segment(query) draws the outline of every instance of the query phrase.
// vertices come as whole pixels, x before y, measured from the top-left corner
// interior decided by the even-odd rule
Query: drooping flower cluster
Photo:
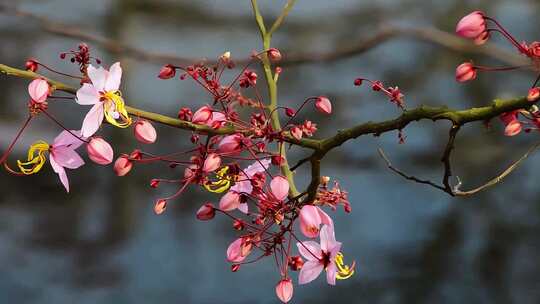
[[[479,71],[508,71],[523,68],[532,68],[536,70],[540,70],[540,42],[536,41],[529,43],[524,41],[520,42],[495,19],[487,15],[481,11],[474,11],[461,19],[456,26],[456,34],[464,38],[473,40],[475,44],[480,45],[485,43],[490,37],[492,33],[499,33],[511,43],[519,53],[524,55],[531,60],[531,65],[525,66],[489,67],[476,65],[471,61],[460,64],[456,69],[455,77],[458,82],[466,82],[476,79]],[[533,106],[540,98],[540,87],[537,86],[540,79],[540,74],[534,82],[528,92],[527,99],[531,104],[530,110],[518,110],[502,114],[500,118],[505,126],[505,135],[512,136],[519,134],[522,130],[529,132],[532,130],[540,130],[540,113],[537,107]]]
[[[53,95],[56,88],[44,78],[37,78],[29,84],[29,117],[0,161],[9,172],[18,175],[35,174],[41,170],[47,158],[66,190],[70,190],[66,169],[77,169],[85,163],[76,150],[84,144],[89,159],[100,165],[111,165],[116,176],[126,176],[139,164],[160,163],[169,168],[180,169],[178,179],[151,178],[150,183],[151,189],[167,185],[176,188],[170,196],[157,198],[152,209],[159,215],[164,214],[169,204],[191,187],[201,188],[214,195],[216,204],[207,201],[197,211],[196,218],[202,221],[210,221],[219,213],[232,219],[231,228],[239,234],[228,247],[225,254],[233,271],[239,271],[243,265],[253,263],[267,257],[275,260],[279,279],[275,288],[276,294],[281,301],[288,302],[292,297],[294,287],[292,273],[298,271],[298,284],[305,284],[315,280],[324,270],[328,284],[334,285],[337,280],[350,278],[354,273],[354,263],[350,266],[346,265],[341,250],[342,244],[336,241],[333,219],[322,209],[328,207],[334,211],[341,204],[346,212],[352,211],[346,194],[335,181],[333,189],[328,187],[328,178],[324,179],[312,199],[308,201],[308,192],[297,193],[291,187],[291,179],[283,174],[280,167],[284,164],[283,146],[289,142],[300,141],[315,134],[318,126],[310,120],[296,123],[295,118],[307,104],[313,103],[315,110],[326,115],[332,114],[332,103],[327,96],[315,96],[307,98],[295,109],[291,107],[268,108],[269,103],[262,98],[257,86],[259,79],[257,72],[249,66],[265,57],[273,63],[279,62],[282,54],[275,48],[253,54],[251,60],[231,82],[223,83],[222,75],[235,67],[229,51],[220,56],[214,65],[199,63],[185,67],[168,64],[162,67],[158,74],[159,79],[192,80],[210,95],[209,101],[197,108],[179,107],[177,123],[188,126],[193,132],[188,138],[193,145],[192,149],[157,155],[138,149],[119,155],[115,161],[113,147],[98,133],[105,124],[120,128],[133,127],[134,137],[139,143],[147,145],[156,142],[158,133],[149,120],[140,117],[133,122],[120,90],[122,69],[118,61],[107,69],[90,64],[90,50],[86,44],[81,44],[77,50],[60,54],[62,59],[69,55],[72,62],[78,65],[79,76],[58,72],[33,58],[26,62],[27,69],[35,73],[40,65],[49,71],[80,80],[81,87],[76,91],[75,97]],[[38,141],[31,146],[26,160],[17,162],[17,170],[8,166],[7,157],[32,118],[42,114],[63,129],[53,142]],[[59,99],[68,99],[84,106],[91,106],[78,130],[68,128],[48,111],[48,103]],[[397,88],[383,89],[379,89],[388,94],[393,102],[402,107],[402,95]],[[283,114],[287,119],[282,128],[276,128],[272,121],[277,114]],[[282,69],[275,66],[273,80],[277,81]],[[300,233],[310,240],[319,238],[320,242],[301,240]]]

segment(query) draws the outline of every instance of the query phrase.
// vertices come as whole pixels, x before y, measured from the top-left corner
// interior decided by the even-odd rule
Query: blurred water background
[[[41,174],[21,179],[0,173],[0,303],[277,303],[273,287],[279,279],[271,260],[231,273],[224,252],[234,236],[229,219],[221,217],[207,224],[196,220],[193,214],[202,203],[216,198],[194,189],[173,203],[162,217],[152,213],[153,200],[174,191],[167,186],[154,190],[147,186],[151,177],[172,177],[179,173],[159,166],[136,167],[128,178],[115,178],[111,168],[89,164],[70,174],[72,194],[67,195],[48,165]],[[375,150],[382,146],[398,167],[426,178],[439,179],[443,170],[439,159],[447,138],[448,122],[418,122],[406,127],[406,144],[399,146],[396,132],[376,138],[364,137],[349,143],[329,154],[323,165],[323,173],[338,179],[349,192],[353,213],[335,212],[336,232],[348,258],[355,258],[359,269],[356,275],[332,288],[321,279],[309,285],[295,288],[295,303],[540,303],[540,206],[537,196],[538,156],[533,156],[503,183],[471,198],[452,198],[437,190],[404,180],[387,170]],[[325,118],[309,110],[304,113],[319,124],[319,137],[359,122],[394,117],[400,113],[385,98],[366,89],[352,86],[353,78],[363,76],[401,86],[409,108],[424,104],[460,108],[484,105],[496,97],[523,96],[535,76],[528,71],[503,74],[483,74],[473,83],[459,86],[454,80],[454,67],[472,55],[457,52],[410,38],[396,38],[361,55],[326,63],[312,63],[287,67],[280,79],[280,103],[297,107],[305,97],[324,93],[332,98],[336,114]],[[55,0],[4,1],[8,5],[77,27],[147,51],[177,54],[193,58],[215,58],[228,49],[235,58],[246,58],[252,50],[261,48],[248,1],[203,0],[195,1],[105,0],[83,1]],[[381,24],[437,28],[452,32],[458,19],[475,8],[485,10],[503,22],[516,36],[528,41],[538,38],[539,19],[535,17],[540,8],[538,1],[480,0],[419,1],[411,0],[360,1],[356,0],[300,0],[274,38],[274,45],[286,52],[323,52],[350,45],[375,32]],[[107,65],[120,60],[124,68],[122,89],[128,104],[174,116],[180,106],[197,106],[211,101],[205,92],[191,82],[157,80],[160,65],[109,53],[96,44],[90,45]],[[501,125],[495,122],[489,131],[480,123],[468,125],[458,136],[453,169],[466,186],[476,186],[497,174],[536,141],[537,133],[509,138],[503,138]],[[58,59],[58,52],[76,47],[79,41],[45,32],[35,20],[4,13],[0,15],[0,63],[21,67],[29,56],[65,71],[76,71],[74,66]],[[28,81],[0,75],[0,144],[5,148],[25,116]],[[160,126],[158,143],[145,149],[150,152],[173,151],[189,146],[187,132]],[[43,117],[34,122],[15,152],[22,156],[27,145],[40,138],[50,139],[60,130]],[[59,102],[49,106],[68,126],[78,127],[85,110],[77,106]],[[138,145],[128,131],[105,131],[117,144],[116,152],[129,151]],[[278,13],[285,1],[260,0],[261,9],[268,21]],[[303,169],[297,172],[298,183],[305,186],[308,172]],[[499,63],[491,58],[472,56],[479,63]],[[508,45],[500,39],[494,39],[502,48]],[[302,156],[301,152],[292,154],[292,159]]]

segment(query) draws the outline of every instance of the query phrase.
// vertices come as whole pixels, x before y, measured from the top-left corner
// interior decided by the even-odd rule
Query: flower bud
[[[530,102],[533,102],[537,101],[540,97],[540,87],[535,87],[530,89],[527,96],[527,100]]]
[[[202,171],[206,173],[212,172],[218,169],[221,165],[221,160],[220,156],[215,153],[212,153],[208,154],[204,162]]]
[[[134,130],[134,134],[136,139],[140,142],[146,144],[151,144],[155,142],[157,137],[157,133],[155,129],[151,123],[149,121],[145,120],[140,120],[135,123]]]
[[[242,262],[249,254],[251,250],[250,246],[245,241],[242,237],[235,240],[235,241],[230,244],[227,250],[227,259],[229,262],[238,263]]]
[[[121,155],[115,162],[114,167],[113,169],[117,176],[124,176],[128,174],[131,171],[133,164],[126,155]]]
[[[130,159],[139,160],[143,159],[142,158],[142,154],[140,150],[136,149],[132,151],[129,156]]]
[[[208,106],[203,106],[194,113],[192,119],[192,123],[197,124],[205,124],[210,120],[212,119],[213,112],[211,108]]]
[[[163,199],[158,199],[160,200],[157,200],[154,206],[154,212],[158,215],[162,214],[166,209],[167,203],[167,201]]]
[[[244,223],[243,222],[243,221],[236,219],[233,222],[233,228],[236,230],[240,231],[244,229],[245,227]]]
[[[267,52],[268,57],[271,61],[276,62],[280,61],[282,58],[282,56],[279,50],[275,48],[269,48]]]
[[[38,68],[38,63],[35,59],[31,58],[25,62],[25,67],[27,71],[36,72]]]
[[[473,64],[469,62],[465,62],[460,65],[456,68],[456,72],[455,77],[456,77],[456,81],[460,82],[464,82],[468,81],[473,80],[476,78],[477,74],[476,69],[473,65]]]
[[[150,182],[150,187],[155,188],[157,188],[159,185],[160,181],[157,179],[152,179]]]
[[[237,272],[240,268],[241,265],[239,264],[235,264],[231,265],[231,271],[233,272]]]
[[[158,75],[159,78],[164,79],[169,79],[174,77],[176,73],[176,69],[172,65],[168,64],[164,66],[163,66],[160,71]]]
[[[276,285],[275,289],[277,297],[284,303],[288,303],[292,298],[293,294],[293,284],[291,280],[292,279],[283,279]]]
[[[87,152],[90,159],[96,163],[102,165],[107,165],[111,163],[113,159],[113,155],[114,153],[112,148],[109,143],[104,140],[103,138],[99,137],[93,137],[87,145]]]
[[[33,102],[37,103],[41,103],[45,102],[48,96],[50,88],[48,82],[43,79],[37,78],[39,79],[34,79],[28,86],[28,92]]]
[[[290,257],[288,262],[290,269],[294,271],[298,271],[301,270],[304,264],[304,263],[303,259],[299,256],[293,256],[291,257]]]
[[[197,219],[203,221],[205,221],[213,219],[215,216],[215,209],[212,203],[206,203],[200,207],[196,214]]]
[[[281,176],[276,176],[271,180],[270,184],[270,188],[272,193],[277,200],[282,201],[286,198],[287,198],[289,190],[289,183],[287,179],[285,177]]]
[[[290,108],[287,107],[285,111],[285,112],[288,117],[292,117],[295,116],[296,112],[294,109]]]
[[[237,152],[240,150],[243,137],[241,134],[235,134],[226,136],[219,142],[218,146],[218,150],[223,153],[230,153]]]
[[[507,124],[505,128],[505,132],[504,132],[506,136],[514,136],[520,133],[522,129],[522,123],[518,120],[516,119]]]
[[[228,191],[220,200],[219,206],[221,210],[226,211],[231,211],[235,209],[237,209],[240,204],[240,195],[234,191]]]
[[[361,86],[363,81],[363,79],[359,78],[358,78],[354,80],[354,85],[357,86]]]
[[[302,138],[303,133],[301,129],[297,126],[293,126],[290,131],[292,136],[296,139],[299,140]]]
[[[461,19],[458,23],[456,27],[456,33],[460,36],[464,38],[472,39],[474,40],[482,36],[486,31],[486,25],[485,16],[483,12],[479,11],[474,11]]]
[[[271,158],[271,163],[276,166],[280,166],[285,162],[285,158],[283,156],[279,155],[273,155]]]
[[[332,110],[332,105],[330,101],[327,97],[323,96],[318,96],[315,102],[315,106],[318,111],[324,114],[331,114]]]

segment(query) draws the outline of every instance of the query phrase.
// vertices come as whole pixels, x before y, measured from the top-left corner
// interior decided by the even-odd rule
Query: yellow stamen
[[[350,278],[355,272],[354,267],[355,269],[355,264],[354,260],[351,266],[349,266],[344,264],[343,255],[340,251],[336,256],[335,259],[335,264],[338,270],[336,275],[336,279],[343,280]]]
[[[109,91],[102,95],[106,99],[104,103],[104,114],[107,121],[111,124],[118,127],[122,128],[126,128],[130,126],[132,122],[131,118],[129,116],[125,107],[125,104],[120,91]]]
[[[17,159],[17,164],[22,174],[27,175],[35,174],[42,168],[46,161],[45,151],[46,153],[49,149],[49,144],[43,141],[38,141],[31,145],[28,151],[27,161],[23,162]]]
[[[218,180],[213,182],[209,182],[206,184],[204,186],[207,191],[214,193],[221,193],[226,191],[230,188],[231,184],[232,176],[226,174],[228,173],[229,167],[225,166],[215,173]]]

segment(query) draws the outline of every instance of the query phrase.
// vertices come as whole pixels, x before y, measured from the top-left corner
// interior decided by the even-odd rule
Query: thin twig
[[[385,162],[388,168],[394,172],[408,180],[409,180],[413,181],[417,183],[426,184],[443,191],[447,193],[446,188],[432,181],[418,178],[412,175],[409,175],[398,169],[398,168],[394,167],[389,159],[386,155],[382,148],[378,148],[378,152],[380,156]]]
[[[534,152],[540,147],[540,143],[538,143],[533,146],[522,156],[518,160],[514,162],[500,174],[486,183],[476,188],[466,191],[462,191],[458,189],[460,188],[453,189],[453,193],[457,196],[469,196],[475,194],[484,190],[489,187],[493,186],[500,182],[507,176],[512,172],[525,160]]]

